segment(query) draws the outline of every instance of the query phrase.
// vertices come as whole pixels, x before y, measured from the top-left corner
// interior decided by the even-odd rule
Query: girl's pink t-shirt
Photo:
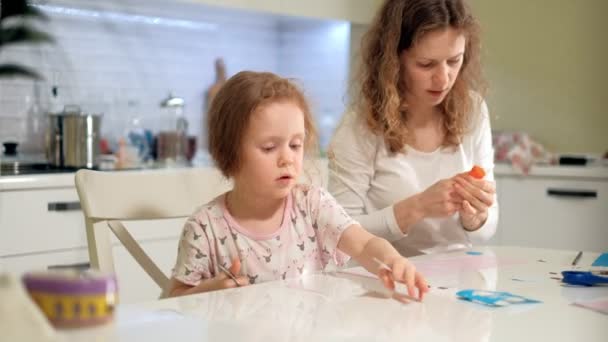
[[[238,257],[241,262],[241,269],[238,275],[246,275],[251,284],[299,276],[306,272],[323,270],[330,263],[342,267],[349,257],[336,248],[344,230],[357,222],[350,217],[328,192],[319,187],[308,185],[296,185],[286,199],[282,223],[275,232],[265,235],[257,235],[240,226],[229,213],[225,205],[225,193],[219,196],[199,209],[186,221],[178,248],[178,256],[172,274],[174,278],[185,284],[196,286],[203,280],[215,277],[220,273],[218,264],[228,268],[233,258]]]

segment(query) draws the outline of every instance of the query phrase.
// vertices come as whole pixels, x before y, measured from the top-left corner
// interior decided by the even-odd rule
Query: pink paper
[[[608,298],[601,298],[593,300],[589,301],[579,302],[574,302],[573,305],[581,307],[590,309],[604,314],[608,314]]]
[[[346,269],[336,271],[336,273],[349,275],[360,276],[370,278],[378,278],[377,275],[371,273],[362,267],[358,267],[354,268]]]
[[[454,273],[459,273],[463,271],[475,271],[481,269],[497,267],[498,263],[495,257],[491,256],[491,257],[480,255],[473,256],[471,255],[466,255],[464,256],[458,256],[441,259],[437,259],[426,261],[413,261],[414,264],[419,272],[426,275],[438,275]]]
[[[500,258],[494,256],[476,255],[461,255],[457,256],[451,256],[443,258],[437,258],[430,260],[410,260],[416,266],[416,270],[426,276],[437,275],[444,275],[464,272],[469,271],[474,272],[482,269],[495,268],[500,265],[502,267],[524,263],[526,262],[518,259]],[[357,267],[338,271],[341,273],[369,277],[378,277],[361,267]]]
[[[420,261],[412,260],[418,271],[425,275],[442,275],[455,273],[459,273],[467,271],[475,271],[490,268],[495,268],[500,265],[502,267],[524,263],[524,261],[515,259],[503,258],[496,258],[495,256],[475,255],[466,255],[462,256],[457,256],[442,258],[438,258],[431,260],[424,260]]]

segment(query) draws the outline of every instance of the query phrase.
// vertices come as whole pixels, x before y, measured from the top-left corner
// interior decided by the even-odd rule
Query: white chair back
[[[193,213],[195,209],[230,188],[230,183],[214,168],[193,168],[191,169],[179,169],[144,171],[121,171],[107,172],[87,170],[79,170],[75,176],[76,186],[85,217],[89,254],[91,267],[106,272],[114,273],[115,268],[109,231],[110,229],[143,269],[164,292],[170,279],[150,258],[121,222],[131,220],[152,220],[187,217]]]

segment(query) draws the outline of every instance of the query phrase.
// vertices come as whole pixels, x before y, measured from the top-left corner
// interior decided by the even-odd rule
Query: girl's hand
[[[249,281],[247,277],[243,276],[238,276],[241,266],[241,262],[237,257],[232,260],[232,265],[228,268],[232,274],[236,276],[236,281],[223,272],[218,267],[218,274],[216,277],[202,281],[197,287],[197,292],[205,292],[249,285]]]
[[[494,203],[494,197],[496,192],[495,183],[480,179],[475,179],[467,173],[462,173],[453,178],[455,182],[454,187],[458,196],[462,198],[462,203],[459,211],[461,222],[464,228],[471,231],[480,228],[486,222],[489,207]]]
[[[408,291],[408,295],[422,300],[425,293],[429,290],[428,285],[424,277],[420,273],[416,271],[415,266],[406,259],[406,258],[399,256],[386,263],[391,269],[390,271],[382,267],[379,268],[378,275],[386,288],[393,290],[395,289],[395,281],[397,281],[405,284]]]

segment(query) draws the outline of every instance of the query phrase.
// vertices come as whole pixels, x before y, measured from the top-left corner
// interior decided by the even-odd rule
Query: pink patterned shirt
[[[179,245],[176,263],[172,273],[173,277],[183,283],[193,286],[198,285],[201,280],[212,278],[219,274],[218,263],[229,268],[232,260],[236,255],[241,261],[240,275],[247,275],[251,284],[299,276],[305,271],[315,271],[322,270],[331,262],[341,267],[350,258],[338,250],[337,245],[344,230],[356,222],[339,206],[331,195],[321,188],[308,185],[296,185],[287,198],[281,226],[273,233],[265,235],[257,235],[240,226],[230,214],[225,205],[225,193],[198,209],[186,222]]]

